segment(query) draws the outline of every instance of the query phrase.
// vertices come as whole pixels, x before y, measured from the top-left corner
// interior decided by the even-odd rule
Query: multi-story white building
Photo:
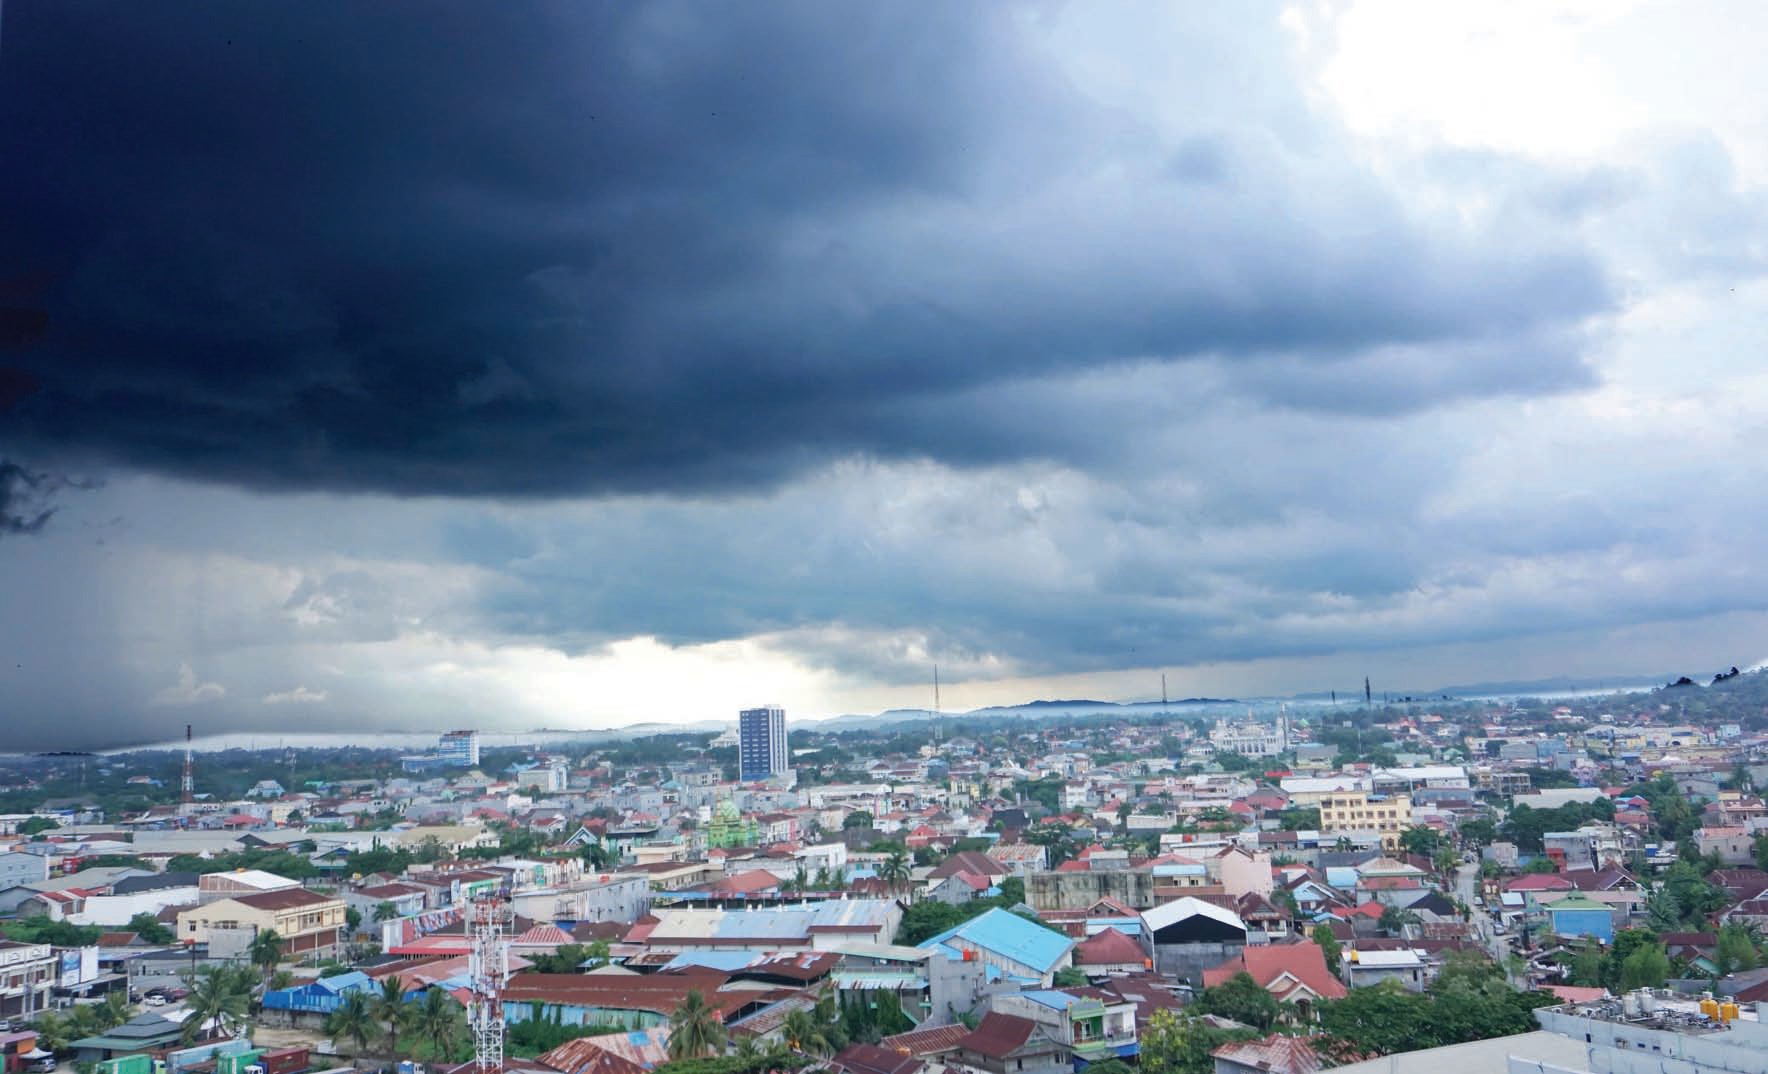
[[[56,980],[57,961],[49,944],[40,944],[0,941],[0,1016],[33,1015],[46,1009],[51,999],[51,990]]]
[[[438,740],[437,754],[445,763],[468,768],[477,767],[480,763],[480,746],[479,733],[475,730],[458,730],[443,733]]]
[[[1710,1014],[1702,1009],[1701,998],[1663,991],[1641,990],[1602,1000],[1537,1009],[1534,1016],[1543,1028],[1585,1045],[1586,1061],[1579,1067],[1510,1060],[1509,1074],[1561,1074],[1569,1070],[1597,1071],[1605,1074],[1768,1074],[1768,1026],[1763,1020],[1768,1004],[1728,1004],[1721,996]]]
[[[1281,715],[1273,726],[1249,721],[1232,725],[1220,719],[1210,734],[1210,742],[1216,752],[1229,752],[1245,756],[1273,756],[1283,753],[1288,747],[1287,718]]]

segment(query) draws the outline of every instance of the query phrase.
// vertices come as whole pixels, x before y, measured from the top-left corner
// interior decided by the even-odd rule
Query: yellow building
[[[1348,791],[1322,797],[1319,804],[1322,834],[1331,836],[1373,832],[1379,835],[1382,846],[1386,849],[1398,848],[1400,835],[1412,824],[1411,799],[1407,794],[1376,794],[1360,791]]]
[[[342,899],[296,888],[228,897],[180,912],[177,918],[178,940],[208,944],[210,958],[230,958],[242,955],[259,932],[273,928],[282,939],[284,956],[292,960],[334,954],[341,945],[346,923],[346,906]]]

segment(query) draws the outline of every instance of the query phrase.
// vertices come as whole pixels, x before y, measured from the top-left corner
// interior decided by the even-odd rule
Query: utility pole
[[[941,709],[939,676],[936,662],[933,666],[933,691],[934,697],[933,726],[933,735],[936,745],[940,739],[940,715]]]

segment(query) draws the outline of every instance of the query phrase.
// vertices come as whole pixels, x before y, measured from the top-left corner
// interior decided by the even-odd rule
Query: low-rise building
[[[228,958],[243,954],[259,931],[275,930],[282,939],[285,956],[292,959],[325,957],[338,951],[346,923],[346,903],[341,899],[298,888],[267,891],[221,899],[180,912],[177,917],[177,934],[179,941],[205,943],[216,958]]]

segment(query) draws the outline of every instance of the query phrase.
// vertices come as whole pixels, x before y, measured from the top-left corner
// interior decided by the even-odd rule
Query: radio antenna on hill
[[[933,694],[934,698],[933,717],[933,737],[936,744],[940,741],[940,715],[941,711],[940,694],[940,687],[937,664],[933,664]]]
[[[186,732],[186,746],[181,779],[181,800],[187,806],[193,802],[194,796],[192,726],[187,723]]]

